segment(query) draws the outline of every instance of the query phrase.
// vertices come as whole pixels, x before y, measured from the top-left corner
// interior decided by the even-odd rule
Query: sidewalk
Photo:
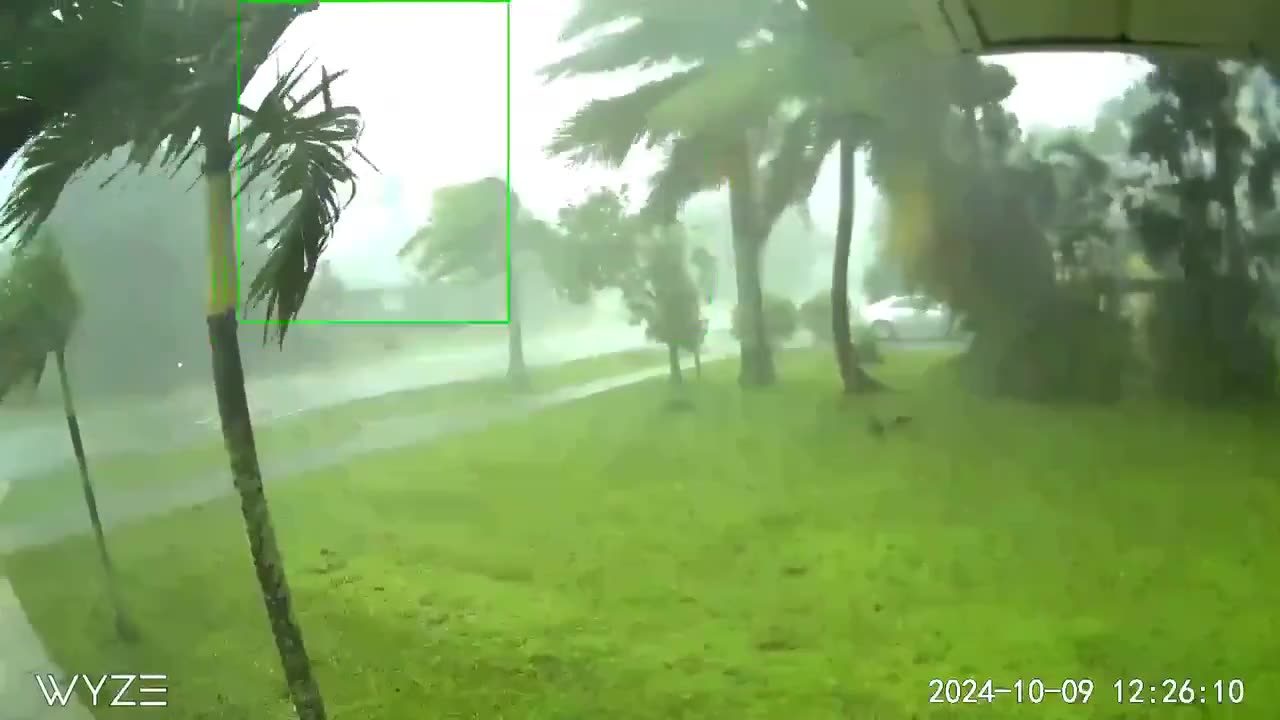
[[[452,434],[484,427],[498,421],[526,416],[537,411],[664,375],[667,367],[654,368],[553,390],[501,407],[488,407],[465,412],[450,411],[384,418],[364,424],[355,435],[339,445],[315,449],[287,459],[264,457],[262,461],[264,482],[273,485],[374,452],[411,446]],[[152,489],[125,494],[105,495],[98,499],[103,526],[107,528],[207,502],[231,493],[233,488],[225,470],[219,469],[201,477],[173,484],[163,491]],[[31,518],[21,523],[0,526],[0,555],[56,542],[67,537],[88,532],[84,508],[77,506]],[[729,353],[717,353],[704,358],[705,363],[725,358]]]
[[[5,720],[92,720],[92,716],[78,700],[66,707],[49,707],[35,681],[35,674],[55,671],[55,666],[42,642],[26,619],[25,613],[8,580],[0,574],[0,712]],[[0,500],[2,502],[7,486],[0,482]]]

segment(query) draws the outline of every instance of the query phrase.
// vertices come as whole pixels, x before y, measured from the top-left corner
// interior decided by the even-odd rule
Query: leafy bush
[[[779,296],[766,294],[764,301],[764,317],[765,329],[768,339],[772,343],[784,342],[794,336],[799,327],[799,313],[794,303],[788,299]],[[734,338],[741,340],[745,329],[740,305],[734,307],[731,330]]]
[[[797,311],[801,325],[810,332],[819,344],[830,345],[833,341],[833,321],[831,309],[830,291],[823,291],[802,304]],[[851,327],[851,336],[860,362],[873,363],[878,362],[882,359],[877,338],[869,326],[858,324]],[[853,322],[853,311],[850,305],[849,317]]]
[[[1047,301],[1022,316],[1021,320],[1002,330],[988,328],[978,333],[962,362],[968,375],[987,391],[1030,400],[1112,402],[1122,397],[1132,365],[1133,347],[1131,326],[1121,317],[1101,310],[1086,299],[1055,291]]]
[[[832,308],[829,291],[823,291],[814,296],[799,307],[798,314],[800,324],[809,331],[817,342],[827,344],[832,343]]]
[[[859,324],[852,329],[852,340],[855,347],[859,363],[872,364],[881,362],[883,358],[879,346],[879,340],[876,334],[869,326]]]

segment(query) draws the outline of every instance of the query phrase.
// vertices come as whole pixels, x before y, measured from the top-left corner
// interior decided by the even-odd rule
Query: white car
[[[937,339],[949,337],[954,330],[952,314],[944,305],[924,296],[892,296],[860,308],[861,323],[870,328],[877,338],[885,340],[906,339]]]

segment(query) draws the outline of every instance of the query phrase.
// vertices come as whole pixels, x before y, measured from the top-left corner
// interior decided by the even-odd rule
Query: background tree
[[[126,613],[102,525],[67,370],[66,353],[80,313],[81,306],[55,239],[47,233],[42,233],[16,253],[0,285],[0,358],[0,401],[19,381],[28,380],[38,386],[50,354],[54,356],[70,439],[79,472],[81,487],[103,570],[108,595],[114,611],[117,635],[126,640],[136,640],[137,630]]]
[[[699,352],[707,327],[701,311],[703,295],[692,274],[692,260],[682,227],[676,225],[649,228],[636,235],[635,261],[631,270],[622,274],[618,282],[633,323],[643,324],[647,338],[668,347],[669,379],[675,384],[682,384],[681,351]]]
[[[427,224],[408,239],[400,251],[400,257],[409,259],[428,279],[444,282],[478,283],[508,274],[510,298],[508,378],[518,386],[528,385],[528,375],[523,349],[521,287],[518,258],[528,257],[526,250],[535,250],[541,235],[546,234],[537,221],[522,210],[518,198],[500,178],[486,178],[481,180],[439,188],[433,195],[431,216]],[[508,254],[507,228],[509,212],[512,218],[511,254]]]
[[[831,343],[832,331],[831,294],[829,290],[823,290],[801,304],[797,309],[799,325],[809,333],[816,344],[826,345]]]
[[[703,246],[698,245],[692,248],[689,255],[689,261],[693,268],[694,277],[701,301],[709,306],[713,300],[717,279],[715,257]],[[688,348],[693,355],[695,366],[695,374],[700,379],[702,375],[702,351],[709,329],[709,318],[702,317],[700,330],[696,337],[692,347]]]
[[[302,720],[319,720],[327,716],[294,613],[279,548],[265,497],[246,395],[236,316],[238,263],[233,228],[232,166],[242,169],[241,192],[259,177],[270,178],[267,202],[290,200],[294,209],[263,235],[271,250],[264,268],[248,285],[249,302],[265,304],[267,321],[274,319],[280,343],[297,312],[344,204],[338,190],[343,186],[354,188],[355,174],[348,162],[361,129],[357,108],[333,106],[331,85],[336,76],[321,70],[319,82],[299,92],[309,66],[298,64],[279,77],[256,110],[239,103],[241,79],[250,82],[292,20],[315,5],[233,8],[218,0],[206,0],[187,7],[148,4],[132,25],[103,42],[118,43],[121,60],[94,90],[93,102],[69,103],[59,81],[60,59],[35,55],[7,75],[5,107],[29,102],[42,109],[22,156],[19,183],[0,213],[0,222],[24,244],[51,213],[64,187],[79,171],[118,148],[129,146],[129,162],[146,168],[156,158],[163,166],[178,167],[200,152],[203,156],[202,175],[207,192],[210,293],[207,320],[215,391],[235,488],[240,495],[250,550],[293,705]],[[65,28],[56,28],[39,39],[58,42]]]
[[[1249,75],[1245,66],[1220,63],[1208,57],[1155,57],[1145,82],[1155,101],[1134,120],[1130,146],[1131,157],[1149,168],[1145,193],[1128,197],[1128,215],[1149,258],[1158,268],[1174,264],[1180,282],[1168,284],[1157,293],[1150,341],[1159,386],[1192,399],[1206,401],[1245,399],[1273,393],[1277,368],[1274,348],[1253,319],[1264,294],[1248,271],[1253,259],[1269,255],[1266,241],[1258,242],[1246,229],[1248,220],[1274,205],[1275,159],[1264,142],[1253,142],[1241,124],[1240,93]],[[1247,188],[1248,207],[1242,207],[1238,197]]]
[[[714,260],[705,248],[691,246],[685,229],[677,224],[653,226],[647,216],[629,211],[625,186],[619,189],[599,188],[578,203],[562,209],[559,215],[558,281],[568,295],[580,303],[601,291],[619,290],[632,322],[644,326],[647,338],[667,346],[671,383],[682,383],[680,352],[693,352],[698,365],[708,323],[700,310],[714,280]]]

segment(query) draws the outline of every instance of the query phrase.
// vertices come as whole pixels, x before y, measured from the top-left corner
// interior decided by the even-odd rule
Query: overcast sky
[[[553,218],[556,210],[601,183],[629,182],[640,186],[655,166],[654,158],[640,155],[621,171],[573,168],[542,153],[558,124],[592,98],[616,95],[634,85],[636,77],[615,76],[561,81],[547,86],[537,77],[536,70],[568,52],[556,39],[562,24],[576,6],[576,0],[539,0],[513,3],[329,3],[302,17],[289,28],[278,54],[285,66],[303,52],[323,60],[327,68],[349,70],[333,89],[339,104],[355,104],[363,111],[367,127],[361,148],[382,171],[361,170],[360,194],[344,216],[330,250],[336,268],[352,284],[380,284],[403,276],[394,253],[407,236],[427,219],[431,191],[439,186],[505,173],[507,146],[507,11],[511,13],[511,179],[526,205],[544,217]],[[1101,102],[1120,93],[1140,75],[1142,69],[1121,56],[1040,54],[1000,57],[1019,82],[1007,105],[1025,126],[1090,125]],[[836,189],[834,162],[827,162],[811,205],[819,219],[835,213]],[[246,93],[249,104],[272,82],[272,72],[261,72]],[[871,213],[859,214],[858,232],[865,232]],[[873,192],[865,178],[860,179],[862,195]]]

